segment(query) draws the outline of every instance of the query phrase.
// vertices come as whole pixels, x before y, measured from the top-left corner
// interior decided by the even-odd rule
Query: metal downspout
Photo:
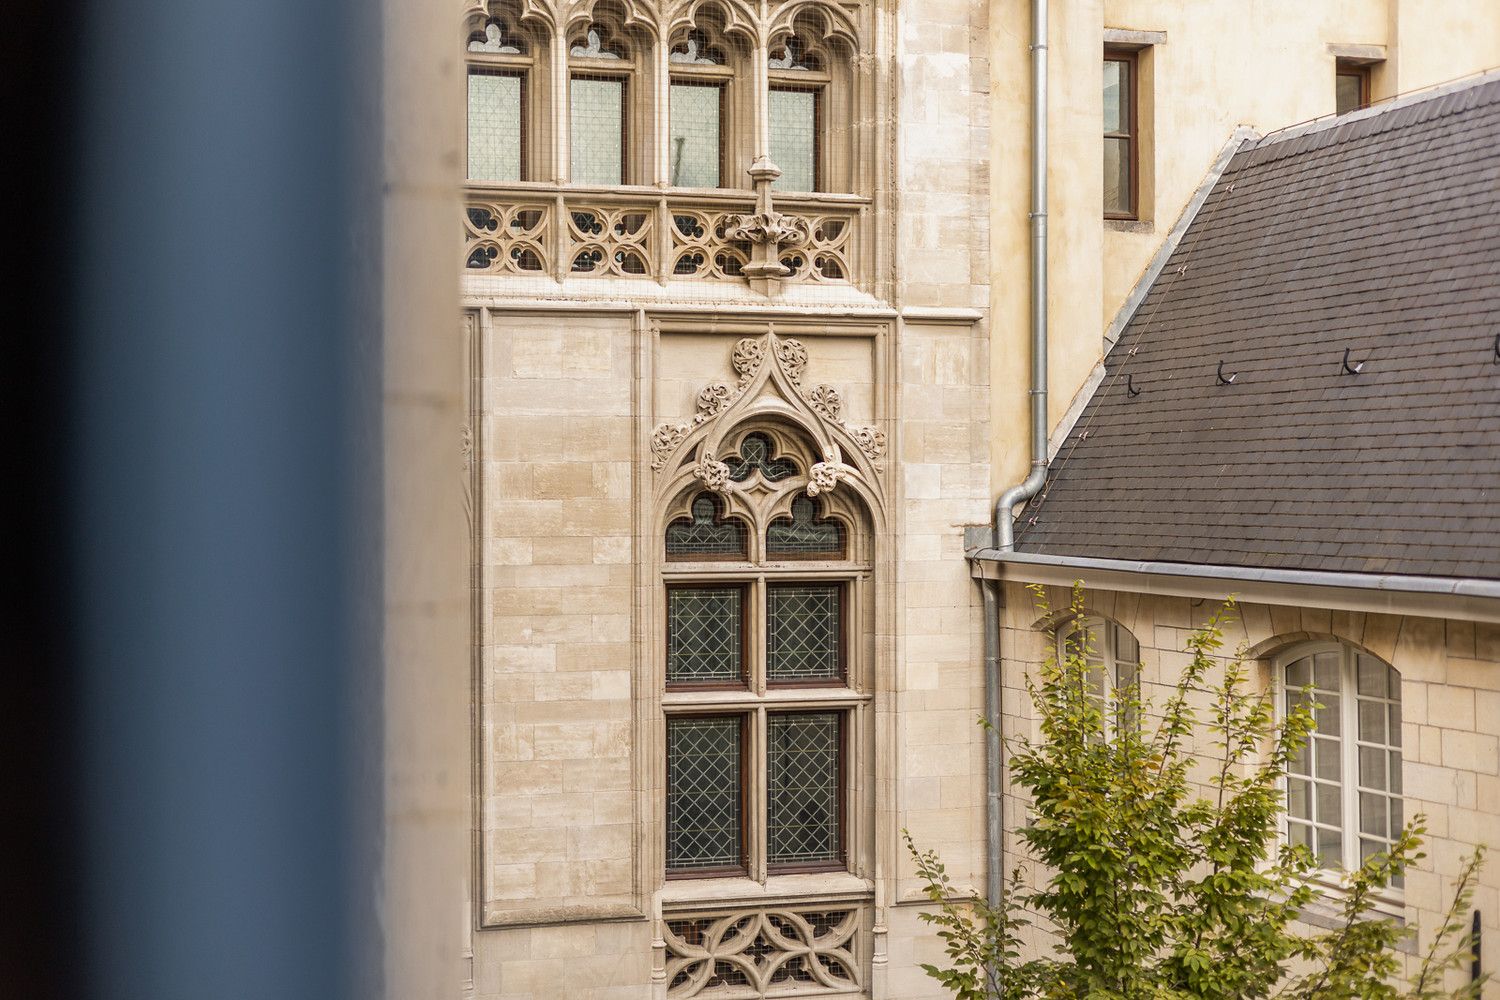
[[[995,547],[1003,552],[1013,549],[1012,507],[1038,494],[1045,480],[1047,461],[1047,247],[1047,134],[1048,88],[1047,68],[1048,0],[1032,0],[1032,77],[1030,249],[1031,417],[1031,472],[1024,481],[1002,493],[995,504],[993,527]],[[986,899],[993,908],[1001,905],[1003,890],[1003,796],[1001,745],[1001,693],[999,621],[1000,594],[998,581],[982,580],[985,693],[985,714],[991,725],[986,732]]]
[[[1032,0],[1032,122],[1030,234],[1030,312],[1031,356],[1030,413],[1031,429],[1031,469],[1026,479],[1002,493],[996,502],[994,514],[995,548],[1007,552],[1014,547],[1012,507],[1036,495],[1044,485],[1048,455],[1047,396],[1048,374],[1047,349],[1047,293],[1048,241],[1047,218],[1047,120],[1048,98],[1047,69],[1047,0]]]
[[[1001,698],[998,614],[1000,581],[986,579],[981,581],[984,622],[985,717],[989,723],[985,733],[986,779],[986,900],[992,908],[1000,906],[1003,889],[1003,832],[1001,748]]]

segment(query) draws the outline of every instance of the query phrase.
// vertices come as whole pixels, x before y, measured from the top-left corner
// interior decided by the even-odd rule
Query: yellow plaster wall
[[[1051,4],[1049,183],[1050,426],[1055,428],[1103,354],[1102,336],[1237,126],[1246,125],[1263,134],[1334,111],[1334,45],[1384,46],[1387,61],[1373,75],[1376,100],[1500,66],[1500,4],[1490,0],[1317,0],[1072,0]],[[1025,474],[1028,456],[1029,321],[1028,290],[1030,108],[1030,3],[1025,0],[997,0],[991,11],[992,345],[993,489],[997,492]],[[1101,56],[1106,28],[1166,33],[1166,41],[1145,51],[1141,58],[1142,150],[1142,222],[1123,224],[1102,220]]]

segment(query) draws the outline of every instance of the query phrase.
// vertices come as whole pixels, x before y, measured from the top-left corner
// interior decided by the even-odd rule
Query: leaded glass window
[[[849,746],[869,746],[869,637],[857,635],[855,625],[871,620],[864,602],[875,565],[864,533],[849,537],[850,524],[866,525],[853,487],[815,498],[806,495],[802,476],[817,450],[785,429],[745,429],[723,439],[727,475],[713,479],[714,491],[696,486],[687,516],[677,518],[666,527],[663,568],[664,654],[661,706],[668,725],[666,872],[673,878],[742,876],[761,882],[781,872],[835,870],[845,866],[845,818],[850,788],[844,769]],[[816,568],[790,560],[817,560]]]
[[[836,712],[769,714],[767,722],[767,857],[769,865],[823,865],[842,861],[841,800],[841,714]]]
[[[609,186],[624,184],[625,144],[626,138],[624,114],[627,83],[623,77],[575,73],[571,80],[571,176],[574,183]]]
[[[791,517],[774,520],[768,527],[766,537],[768,556],[793,559],[838,558],[844,551],[844,529],[837,521],[830,519],[818,519],[817,502],[803,494],[794,499],[791,505]]]
[[[490,181],[513,181],[522,179],[523,117],[525,83],[523,74],[471,69],[468,75],[468,177],[473,180]]]
[[[787,87],[771,87],[769,94],[769,127],[771,159],[783,172],[773,185],[776,190],[801,192],[818,191],[818,167],[820,120],[820,92],[814,89]]]
[[[739,455],[728,458],[729,476],[733,481],[742,482],[758,470],[766,480],[773,482],[795,475],[798,470],[796,463],[786,457],[774,457],[774,446],[767,434],[753,433],[746,436],[740,446]]]
[[[667,680],[669,684],[698,683],[736,683],[743,677],[743,637],[744,589],[736,584],[695,587],[674,587],[668,590]]]
[[[1284,695],[1287,711],[1310,705],[1316,725],[1307,743],[1287,767],[1287,832],[1290,842],[1306,846],[1326,869],[1352,869],[1374,853],[1388,851],[1403,827],[1402,783],[1401,682],[1399,673],[1384,662],[1346,646],[1330,645],[1305,651],[1284,665]]]
[[[667,868],[673,872],[698,872],[741,867],[744,862],[742,761],[743,755],[742,716],[715,717],[670,717],[667,726]]]
[[[747,533],[744,524],[737,519],[722,516],[719,502],[712,495],[704,493],[696,497],[691,505],[691,518],[680,518],[672,522],[666,533],[666,555],[669,560],[714,560],[730,558],[743,558],[746,554]]]
[[[842,588],[838,583],[797,583],[770,584],[767,593],[767,678],[771,683],[830,681],[842,677]]]
[[[673,80],[670,87],[670,183],[675,186],[711,188],[719,186],[723,149],[722,123],[725,90],[723,84],[710,82]]]

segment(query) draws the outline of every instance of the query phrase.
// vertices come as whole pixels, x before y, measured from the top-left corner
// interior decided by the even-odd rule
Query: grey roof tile
[[[1500,364],[1495,363],[1495,337],[1500,334],[1500,79],[1297,135],[1248,143],[1232,160],[1106,361],[1106,376],[1051,465],[1047,487],[1017,523],[1017,548],[1026,552],[1275,568],[1500,578]],[[1344,348],[1365,368],[1356,376],[1341,372]],[[1219,362],[1238,377],[1233,386],[1216,385]],[[1132,398],[1123,391],[1128,373],[1143,392]]]

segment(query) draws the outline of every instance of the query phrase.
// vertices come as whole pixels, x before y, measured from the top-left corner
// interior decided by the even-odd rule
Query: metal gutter
[[[1235,593],[1243,600],[1271,603],[1310,602],[1330,609],[1371,610],[1500,622],[1500,580],[1446,578],[1391,574],[1368,574],[1051,555],[982,548],[969,552],[975,574],[983,578],[1065,583],[1084,577],[1090,586],[1136,592],[1193,596]]]

